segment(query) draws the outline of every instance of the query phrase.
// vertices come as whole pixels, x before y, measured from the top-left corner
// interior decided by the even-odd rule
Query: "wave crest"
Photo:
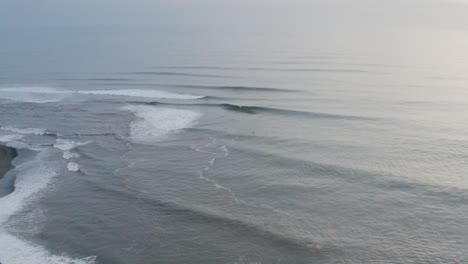
[[[122,109],[131,112],[138,118],[130,123],[130,137],[134,142],[146,144],[159,141],[170,133],[177,132],[185,128],[191,127],[199,117],[199,113],[193,111],[167,108],[163,108],[151,106],[141,105],[137,106],[129,105]]]
[[[118,90],[103,90],[77,91],[76,93],[82,94],[103,95],[118,96],[141,97],[151,98],[168,99],[178,99],[187,100],[200,99],[204,97],[204,96],[193,95],[189,94],[180,94],[157,90],[130,89],[122,89]]]
[[[46,87],[20,87],[16,88],[0,88],[0,98],[13,101],[36,103],[43,103],[56,102],[74,95],[91,95],[114,96],[137,97],[146,98],[169,99],[191,100],[204,98],[205,96],[186,94],[173,93],[159,90],[143,89],[128,89],[106,90],[62,90]]]

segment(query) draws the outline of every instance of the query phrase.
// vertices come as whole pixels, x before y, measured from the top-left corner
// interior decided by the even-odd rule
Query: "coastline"
[[[5,175],[5,174],[13,168],[12,161],[16,158],[18,154],[16,150],[16,149],[9,147],[1,145],[0,146],[0,181]]]

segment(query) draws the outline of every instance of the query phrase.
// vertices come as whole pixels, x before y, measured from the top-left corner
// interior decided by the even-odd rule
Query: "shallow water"
[[[463,263],[468,261],[468,232],[467,123],[468,97],[460,65],[447,53],[448,68],[435,53],[429,56],[402,49],[394,54],[383,43],[364,52],[357,46],[333,46],[295,36],[288,38],[268,32],[263,34],[204,32],[189,42],[182,29],[169,33],[161,28],[115,29],[44,29],[40,32],[22,30],[2,43],[0,90],[0,143],[17,149],[19,154],[10,173],[15,176],[15,191],[0,199],[0,262],[4,264],[21,263],[391,263]]]

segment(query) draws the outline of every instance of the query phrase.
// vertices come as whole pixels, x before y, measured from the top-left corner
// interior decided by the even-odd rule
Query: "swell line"
[[[188,73],[182,72],[162,71],[136,71],[134,72],[129,72],[117,73],[115,74],[141,75],[146,75],[165,76],[169,76],[188,77],[200,77],[217,78],[230,77],[224,75],[206,74]]]
[[[298,92],[298,90],[290,89],[279,88],[267,87],[244,86],[219,86],[213,85],[215,86],[209,85],[169,85],[167,86],[174,87],[182,88],[199,89],[217,90],[236,91],[245,91],[266,92]]]
[[[317,112],[312,112],[293,110],[286,109],[265,107],[255,106],[244,106],[232,104],[223,103],[219,104],[199,103],[192,104],[188,103],[176,103],[154,102],[132,102],[137,104],[156,105],[186,106],[216,107],[224,109],[229,111],[241,113],[246,114],[250,114],[267,113],[280,115],[295,116],[303,116],[313,118],[328,119],[351,120],[376,120],[375,118],[349,115],[333,114]]]

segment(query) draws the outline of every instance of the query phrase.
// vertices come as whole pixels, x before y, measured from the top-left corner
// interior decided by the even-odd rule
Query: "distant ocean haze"
[[[9,175],[0,179],[0,188],[10,187],[0,201],[0,262],[4,264],[19,263],[288,263],[463,263],[468,261],[467,197],[466,158],[467,105],[465,62],[465,37],[464,32],[441,28],[428,30],[413,28],[388,30],[357,27],[353,30],[331,30],[326,26],[301,32],[298,28],[230,27],[166,26],[72,27],[15,30],[1,45],[0,88],[0,175]]]

